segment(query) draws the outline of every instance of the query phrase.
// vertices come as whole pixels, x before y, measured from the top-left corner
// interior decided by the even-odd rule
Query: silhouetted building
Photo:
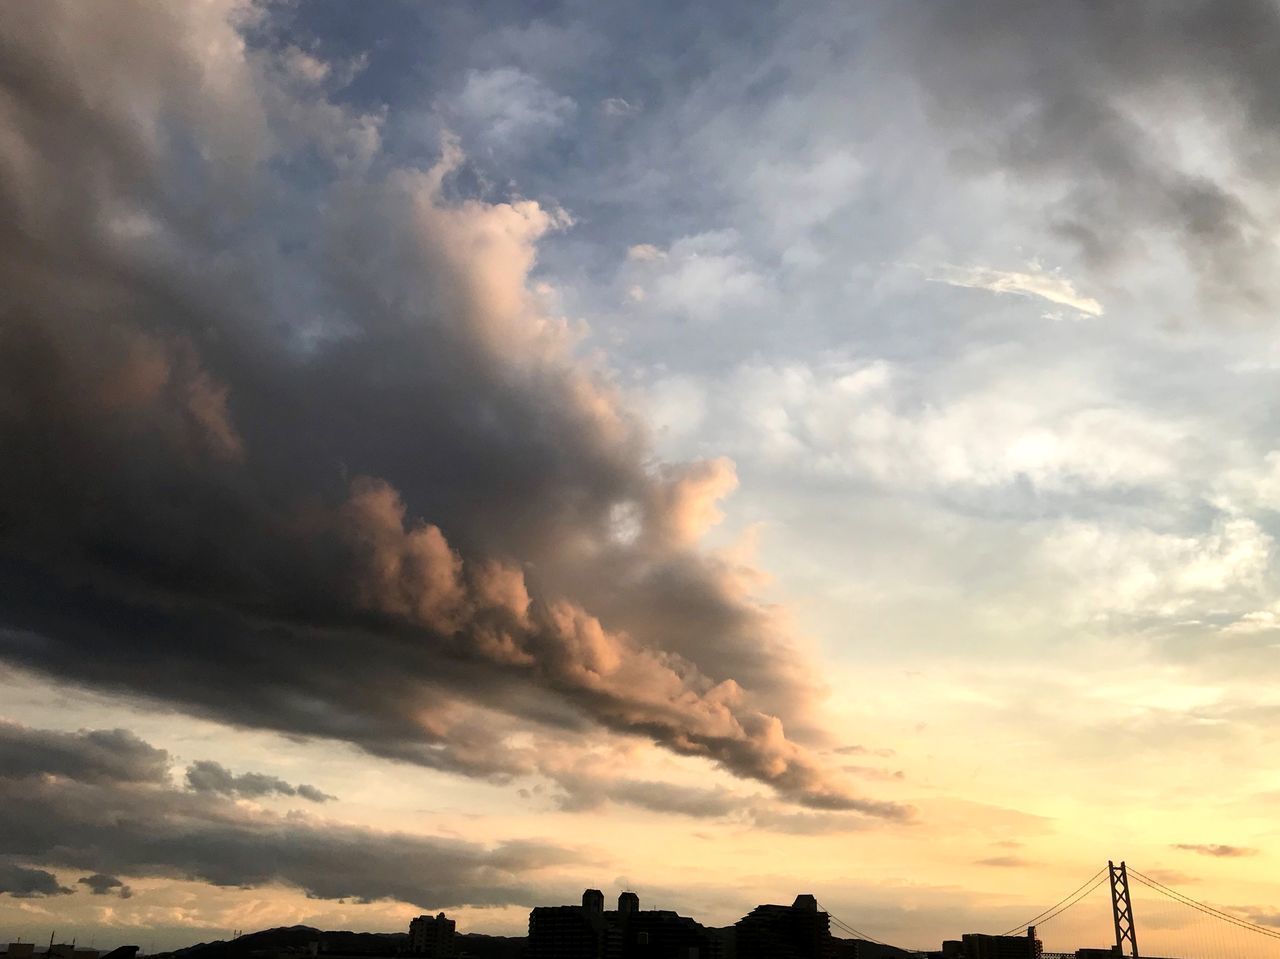
[[[425,914],[410,921],[408,951],[417,956],[430,957],[430,959],[454,959],[456,952],[455,940],[456,924],[442,912],[434,917]]]
[[[65,943],[51,944],[46,953],[46,959],[98,959],[99,951],[95,949],[89,949],[77,947],[74,942],[69,944]]]
[[[833,959],[917,959],[916,955],[905,950],[892,946],[863,939],[857,939],[847,940],[833,937]]]
[[[100,950],[79,947],[74,943],[53,943],[37,952],[34,943],[25,943],[17,942],[8,944],[6,950],[0,954],[3,959],[100,959],[133,959],[139,950],[139,946],[122,946],[110,951],[103,956]]]
[[[803,894],[790,906],[768,904],[759,906],[735,924],[736,959],[831,959],[834,952],[834,943],[829,930],[830,921],[827,913],[819,910],[813,895]]]
[[[535,907],[530,913],[528,941],[526,947],[526,959],[603,959],[605,929],[603,903],[603,893],[598,890],[589,889],[584,892],[581,906],[551,906]]]
[[[581,906],[538,907],[531,911],[525,959],[725,959],[721,937],[692,919],[667,910],[641,910],[638,895],[625,891],[619,896],[617,911],[604,911],[603,894],[598,890],[586,890]]]
[[[949,940],[943,942],[941,952],[936,954],[941,959],[1040,959],[1042,952],[1042,945],[1034,935],[1034,930],[1030,930],[1028,935],[1020,936],[1001,936],[973,933],[963,935],[962,940]]]
[[[628,912],[620,908],[618,912],[606,917],[607,925],[605,959],[722,959],[720,940],[699,923],[692,919],[667,910],[641,911],[637,908]]]

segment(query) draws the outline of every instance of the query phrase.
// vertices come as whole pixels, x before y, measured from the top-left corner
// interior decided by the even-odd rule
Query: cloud
[[[639,111],[639,106],[623,98],[617,97],[609,97],[600,101],[599,108],[606,117],[621,117],[633,115]]]
[[[571,98],[557,94],[531,75],[515,67],[501,67],[488,70],[468,70],[462,88],[447,101],[446,110],[454,119],[454,123],[469,134],[482,149],[509,151],[533,145],[551,136],[575,115],[578,104]]]
[[[1172,844],[1171,848],[1217,858],[1235,858],[1252,856],[1258,854],[1259,850],[1254,848],[1217,844]]]
[[[476,776],[509,777],[537,767],[515,733],[571,738],[610,731],[708,761],[804,805],[897,815],[895,806],[861,798],[787,729],[806,729],[822,683],[781,612],[757,599],[738,565],[694,547],[735,480],[728,462],[661,464],[605,368],[575,351],[576,330],[529,289],[541,237],[570,223],[566,214],[529,200],[459,197],[460,147],[446,137],[435,165],[403,167],[380,155],[377,119],[337,105],[296,73],[323,71],[243,42],[238,3],[187,9],[140,4],[110,16],[69,3],[38,4],[0,28],[9,63],[0,211],[0,456],[9,467],[0,474],[0,658],[56,677],[116,689],[231,722],[349,741],[377,754]],[[517,77],[489,70],[468,79],[468,110],[501,103],[513,135],[568,109]],[[672,247],[694,289],[739,268],[720,237]],[[635,510],[638,536],[619,542],[612,520],[619,508]],[[301,159],[310,173],[292,181],[283,174]]]
[[[653,314],[706,323],[721,322],[748,308],[759,309],[776,301],[776,291],[767,275],[743,249],[742,238],[732,229],[702,233],[680,238],[664,250],[647,243],[630,247],[624,274],[628,287],[637,286],[644,292],[632,307]]]
[[[692,418],[700,443],[712,442],[746,466],[786,471],[790,477],[871,482],[887,492],[920,491],[951,499],[1029,486],[1039,495],[1067,496],[1163,489],[1178,478],[1194,423],[1114,402],[1095,378],[1069,360],[1028,369],[1002,355],[972,359],[973,379],[937,380],[904,363],[836,354],[809,361],[748,361],[695,384],[679,376],[658,379],[649,389],[654,419],[680,437]],[[999,499],[999,509],[1010,509],[1008,495]]]
[[[882,758],[892,758],[895,754],[895,750],[888,748],[870,748],[856,743],[834,748],[832,752],[838,755],[847,756],[853,755],[864,756],[874,756]]]
[[[1128,265],[1160,261],[1188,271],[1205,299],[1263,317],[1274,298],[1274,223],[1264,197],[1277,152],[1273,137],[1277,81],[1270,65],[1280,33],[1280,12],[1267,0],[1254,0],[1228,8],[1208,0],[1153,1],[1067,8],[1047,0],[986,0],[966,5],[915,4],[916,15],[894,16],[889,28],[925,94],[932,121],[948,137],[955,166],[976,176],[998,175],[1021,188],[1032,217],[1075,247],[1100,277],[1114,277]]]
[[[864,800],[851,807],[843,803],[834,804],[835,812],[795,812],[761,795],[745,795],[720,787],[685,786],[661,781],[587,775],[561,772],[554,774],[555,783],[561,792],[553,797],[560,808],[569,811],[597,809],[609,803],[660,813],[749,824],[756,830],[806,834],[852,831],[867,828],[868,816],[891,821],[910,822],[916,813],[909,805],[890,802],[874,803]]]
[[[871,818],[894,822],[909,822],[915,818],[915,808],[903,803],[858,799],[853,804],[838,796],[829,804],[813,797],[799,802],[820,812],[796,812],[788,803],[764,792],[735,790],[722,785],[691,784],[638,777],[632,774],[645,747],[580,751],[565,744],[546,744],[539,748],[538,772],[547,782],[519,790],[524,799],[545,795],[562,811],[598,810],[610,806],[623,806],[655,813],[718,820],[726,825],[747,825],[760,830],[818,832],[825,826],[834,832],[863,828]]]
[[[152,746],[127,730],[83,730],[73,733],[31,729],[16,723],[0,720],[0,768],[9,779],[49,774],[89,782],[163,782],[167,780],[170,757],[166,751]]]
[[[660,781],[561,773],[556,776],[556,784],[563,792],[555,798],[561,808],[567,810],[595,809],[607,802],[631,806],[653,812],[678,814],[701,818],[715,818],[728,816],[742,809],[750,800],[727,789],[684,786]]]
[[[116,877],[98,873],[92,875],[81,877],[77,882],[88,887],[91,894],[96,896],[115,895],[122,899],[132,898],[133,890]]]
[[[1095,616],[1100,612],[1167,616],[1174,615],[1206,597],[1246,602],[1262,588],[1273,546],[1272,538],[1252,519],[1233,519],[1218,523],[1203,535],[1178,535],[1145,529],[1105,529],[1094,523],[1070,522],[1061,524],[1043,542],[1043,560],[1076,581],[1076,603],[1081,616]]]
[[[634,261],[649,262],[665,259],[667,254],[652,244],[637,244],[628,248],[627,254],[627,258]]]
[[[1013,856],[998,856],[983,859],[976,861],[974,865],[1003,868],[1026,868],[1036,865],[1036,864],[1021,857]]]
[[[839,813],[818,813],[792,812],[781,809],[764,807],[751,810],[749,821],[751,828],[793,835],[827,835],[865,830],[869,824],[865,818]],[[909,818],[905,813],[897,818]]]
[[[946,267],[933,280],[953,286],[985,290],[998,294],[1010,294],[1038,297],[1056,304],[1067,306],[1085,315],[1096,317],[1103,315],[1103,307],[1096,299],[1079,294],[1070,280],[1056,272],[1046,271],[1033,264],[1027,272],[1007,272],[986,268],[974,267],[970,268]]]
[[[0,801],[6,813],[0,821],[0,845],[11,858],[0,861],[0,890],[16,896],[59,895],[73,891],[59,886],[53,874],[34,866],[93,871],[77,880],[93,894],[127,898],[133,893],[115,874],[201,881],[216,885],[252,888],[274,885],[291,886],[317,898],[401,901],[427,908],[473,905],[529,905],[539,900],[535,884],[542,869],[575,861],[576,852],[541,842],[515,841],[485,845],[444,838],[387,832],[246,808],[219,792],[184,789],[156,780],[24,777],[0,766]],[[39,750],[42,731],[30,731],[28,767],[49,755]],[[46,773],[58,769],[55,756]]]
[[[6,858],[0,857],[0,894],[6,894],[16,899],[40,898],[72,894],[74,890],[60,885],[55,875],[45,870],[29,868],[13,862]]]
[[[224,795],[251,798],[275,795],[296,796],[318,803],[322,803],[336,798],[308,784],[292,785],[277,777],[255,773],[236,775],[218,763],[204,760],[193,763],[186,771],[186,781],[189,788],[199,792],[212,792]]]

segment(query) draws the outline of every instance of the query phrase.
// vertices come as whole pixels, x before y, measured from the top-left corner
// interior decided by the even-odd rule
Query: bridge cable
[[[1076,897],[1082,890],[1086,890],[1084,894],[1087,895],[1101,883],[1094,881],[1100,879],[1107,868],[1103,866],[1076,889],[1061,900],[1043,911],[1028,921],[1002,934],[1006,936],[1028,928],[1032,925],[1053,917],[1049,914],[1057,915],[1064,903],[1074,899],[1065,909],[1079,901]]]
[[[1069,902],[1063,905],[1054,911],[1038,919],[1036,925],[1041,926],[1079,903],[1087,897],[1106,882],[1108,877],[1100,877],[1090,886]]]
[[[828,914],[829,918],[843,931],[851,933],[857,937],[877,944],[896,948],[857,929],[837,917],[819,902],[817,904],[820,909]]]
[[[872,936],[854,927],[833,914],[819,902],[818,907],[826,912],[831,921],[842,931],[864,940],[892,949],[904,954],[915,955],[921,955],[920,950],[894,945]]]
[[[1263,935],[1280,938],[1280,929],[1257,924],[1194,899],[1157,881],[1131,868],[1130,872],[1135,873],[1143,884],[1167,897],[1219,919],[1238,925]]]
[[[1156,892],[1175,901],[1188,906],[1214,918],[1270,938],[1280,939],[1280,930],[1263,926],[1222,911],[1193,899],[1161,883],[1130,867],[1129,872],[1141,883]]]
[[[1218,937],[1224,923],[1273,939],[1280,939],[1280,935],[1274,930],[1258,926],[1186,897],[1165,888],[1158,888],[1154,881],[1148,882],[1143,878],[1134,876],[1138,882],[1176,903],[1187,906],[1202,913],[1212,919],[1218,920],[1218,923],[1199,924],[1196,928],[1200,930],[1199,935],[1202,939],[1205,935]],[[1220,938],[1216,938],[1216,942],[1221,942]],[[1131,876],[1134,870],[1130,869]]]

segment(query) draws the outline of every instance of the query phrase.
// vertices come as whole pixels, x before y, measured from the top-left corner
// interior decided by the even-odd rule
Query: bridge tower
[[[1124,943],[1129,942],[1131,959],[1140,959],[1138,948],[1126,865],[1123,860],[1118,867],[1110,860],[1108,864],[1117,955],[1125,956]]]

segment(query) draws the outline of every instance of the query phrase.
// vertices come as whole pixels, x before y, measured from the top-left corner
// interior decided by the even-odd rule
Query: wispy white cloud
[[[958,287],[985,290],[993,293],[1039,297],[1052,303],[1071,308],[1081,314],[1094,317],[1102,316],[1104,311],[1101,301],[1078,292],[1073,281],[1056,270],[1046,270],[1037,263],[1032,261],[1024,271],[1004,271],[983,267],[944,266],[931,280]]]

